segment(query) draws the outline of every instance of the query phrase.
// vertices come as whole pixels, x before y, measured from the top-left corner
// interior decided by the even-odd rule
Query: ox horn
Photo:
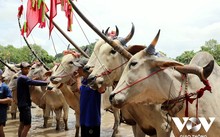
[[[126,37],[121,40],[121,44],[124,45],[130,41],[134,34],[135,28],[133,23],[132,22],[132,27],[130,32]]]
[[[118,25],[115,25],[116,31],[116,36],[120,35],[119,34],[119,30],[117,26]]]
[[[160,28],[157,34],[151,43],[147,48],[146,51],[148,54],[153,55],[155,54],[155,45],[156,45],[159,38],[160,32]]]
[[[212,72],[212,71],[214,67],[214,60],[211,60],[205,67],[201,68],[197,66],[183,65],[185,66],[176,66],[175,69],[181,73],[185,73],[185,74],[189,73],[197,75],[200,79],[201,80],[206,80]]]
[[[106,37],[108,34],[108,32],[110,27],[109,27],[105,30],[106,31],[102,30],[102,35],[103,33]]]

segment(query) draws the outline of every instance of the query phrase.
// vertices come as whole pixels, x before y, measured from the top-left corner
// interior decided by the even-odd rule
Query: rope
[[[127,86],[116,92],[113,94],[117,94],[130,87],[131,87],[136,84],[154,75],[155,74],[157,74],[159,72],[164,70],[165,69],[160,69],[152,73],[145,77],[133,82],[133,83],[127,85]]]
[[[74,15],[76,14],[73,14],[79,26],[85,37],[89,45],[91,44],[88,38],[83,29],[76,16]]]

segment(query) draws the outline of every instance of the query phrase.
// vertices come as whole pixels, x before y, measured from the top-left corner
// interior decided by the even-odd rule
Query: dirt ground
[[[74,111],[70,108],[68,122],[69,130],[67,131],[64,130],[64,125],[62,120],[61,124],[61,128],[60,132],[55,130],[56,123],[55,116],[51,116],[51,117],[48,122],[48,128],[43,128],[43,118],[42,111],[40,108],[36,107],[37,108],[32,108],[32,126],[29,132],[28,137],[71,137],[75,136],[75,120]],[[102,116],[101,133],[101,137],[110,137],[113,131],[112,129],[113,125],[113,115],[109,112],[105,112]],[[8,119],[5,127],[4,128],[5,133],[6,137],[16,137],[18,136],[17,132],[19,124],[19,118],[18,120],[19,113],[17,113],[17,119],[13,120],[12,121],[11,116],[9,112],[8,115]],[[117,137],[133,137],[132,129],[129,125],[121,124],[119,130],[119,134],[118,132]]]

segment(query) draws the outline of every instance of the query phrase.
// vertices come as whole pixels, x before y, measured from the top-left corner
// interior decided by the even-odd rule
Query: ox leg
[[[44,123],[43,127],[46,128],[47,128],[48,122],[49,117],[44,117]]]
[[[56,115],[56,130],[60,130],[60,120],[62,112],[62,109],[58,109],[54,110],[54,111]]]
[[[11,113],[12,119],[16,119],[17,107],[17,103],[16,105],[17,101],[17,92],[13,90],[12,92],[12,96],[13,100],[11,104]]]
[[[75,129],[76,127],[75,137],[79,137],[79,133],[80,123],[80,118],[79,113],[75,113],[76,120]]]
[[[114,116],[114,123],[112,137],[115,137],[118,132],[118,128],[120,123],[120,109],[112,107]]]
[[[64,113],[63,118],[63,119],[65,126],[65,130],[68,130],[68,122],[67,124],[68,118],[69,108],[68,104],[65,104],[63,108]]]
[[[48,121],[50,114],[50,108],[47,104],[45,109],[43,109],[44,117],[44,123],[43,127],[46,128],[47,128]]]
[[[17,107],[16,103],[13,101],[12,100],[11,107],[11,115],[12,119],[16,119]]]
[[[132,128],[134,136],[135,137],[145,137],[145,134],[137,124],[135,125],[133,125]]]
[[[161,128],[156,129],[157,133],[157,137],[170,137],[171,133],[171,127],[169,124],[168,126],[166,122],[164,122],[161,126]]]

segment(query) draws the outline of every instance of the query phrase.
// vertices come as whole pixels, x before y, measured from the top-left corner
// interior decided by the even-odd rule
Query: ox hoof
[[[60,127],[56,127],[56,130],[59,131],[60,129]]]
[[[11,113],[11,117],[12,119],[16,119],[16,113]]]
[[[45,124],[44,123],[43,128],[47,128],[47,125]]]
[[[68,128],[67,126],[65,129],[66,131],[70,129]]]

